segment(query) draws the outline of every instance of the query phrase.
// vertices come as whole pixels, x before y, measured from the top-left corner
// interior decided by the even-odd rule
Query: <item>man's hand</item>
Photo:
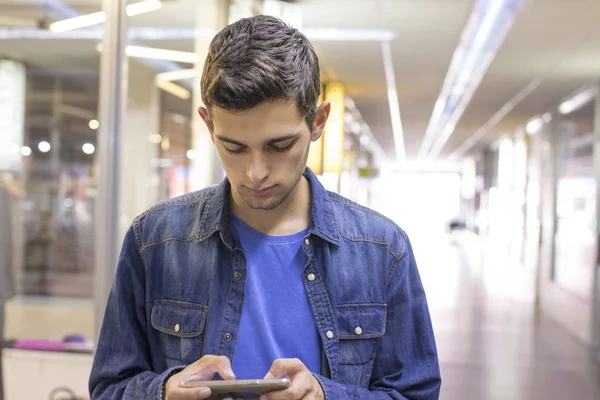
[[[271,368],[265,379],[282,378],[286,375],[291,381],[291,386],[285,390],[270,392],[261,396],[259,400],[324,400],[324,395],[323,390],[319,382],[315,377],[299,359],[278,359],[273,363]]]
[[[211,395],[211,390],[207,388],[180,388],[178,383],[194,380],[211,380],[216,372],[225,380],[234,380],[235,376],[232,370],[230,361],[227,357],[208,355],[203,357],[180,372],[170,377],[165,386],[165,400],[193,400],[208,399]]]

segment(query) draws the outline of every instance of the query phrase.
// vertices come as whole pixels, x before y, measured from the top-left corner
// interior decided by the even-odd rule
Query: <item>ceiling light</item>
[[[590,87],[579,92],[569,99],[560,104],[559,108],[559,112],[564,115],[575,111],[579,109],[585,105],[593,100],[596,96],[598,91],[596,87]]]
[[[549,113],[545,113],[542,117],[543,122],[546,123],[546,124],[551,122],[552,120],[552,115]]]
[[[191,149],[186,152],[187,159],[194,160],[196,158],[197,154],[197,152],[195,150]]]
[[[46,141],[39,142],[38,147],[38,148],[40,152],[45,153],[49,152],[51,148],[51,146],[47,141]]]
[[[133,16],[153,11],[160,9],[162,5],[159,0],[147,0],[149,1],[144,1],[127,5],[126,8],[126,14],[129,16]]]
[[[90,120],[88,124],[89,128],[93,130],[97,130],[98,129],[100,124],[99,123],[97,120],[93,119],[91,120]]]
[[[78,29],[89,26],[100,24],[105,22],[106,18],[106,13],[101,11],[76,17],[63,20],[52,23],[49,27],[50,30],[54,32],[63,32]]]
[[[512,24],[524,0],[477,0],[469,20],[463,32],[461,41],[455,51],[439,97],[434,108],[424,139],[418,154],[418,159],[433,158],[438,156],[448,139],[452,135],[459,120],[466,109]]]
[[[306,29],[302,29],[302,33],[311,41],[371,41],[384,42],[393,40],[395,36],[394,32],[390,30],[374,29],[340,29],[320,28]]]
[[[402,163],[406,161],[406,157],[403,130],[401,120],[394,70],[390,44],[389,42],[382,42],[382,50],[384,69],[386,79],[388,100],[392,126],[392,130],[394,139],[396,158],[398,163]]]
[[[84,15],[55,22],[50,25],[49,29],[54,32],[63,32],[78,29],[85,27],[104,23],[106,19],[106,14],[102,11]],[[126,8],[126,12],[128,16],[138,15],[144,13],[156,10],[161,7],[161,2],[157,0],[149,0],[128,5]]]
[[[526,125],[526,132],[530,135],[532,135],[538,132],[542,127],[544,123],[541,117],[536,117],[528,122]]]
[[[89,143],[85,143],[82,147],[82,151],[86,154],[90,155],[94,153],[95,151],[95,147],[93,144]]]
[[[366,147],[370,144],[370,140],[368,136],[364,134],[362,135],[361,135],[359,140],[361,145],[365,147]]]
[[[177,51],[157,48],[127,45],[126,50],[126,55],[132,57],[167,60],[176,62],[189,63],[193,64],[198,62],[199,58],[197,54],[190,52]]]
[[[161,149],[164,151],[168,151],[170,148],[170,139],[167,137],[165,137],[161,142]]]
[[[157,81],[174,81],[192,78],[199,76],[201,73],[201,71],[197,69],[182,69],[180,70],[172,71],[159,73],[155,76]]]
[[[21,147],[21,151],[20,149],[22,155],[28,157],[26,156],[30,156],[32,153],[32,152],[31,148],[27,146],[25,146]]]
[[[162,136],[160,134],[156,133],[149,135],[148,139],[150,143],[159,144],[160,144],[162,140]]]
[[[183,87],[168,81],[155,81],[157,87],[175,96],[184,100],[187,100],[191,98],[191,92],[187,89]]]

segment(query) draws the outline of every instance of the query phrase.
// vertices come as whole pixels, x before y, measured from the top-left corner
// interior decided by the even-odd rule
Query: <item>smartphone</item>
[[[259,394],[286,389],[291,386],[291,381],[287,378],[280,379],[265,379],[243,380],[235,380],[195,381],[180,382],[178,387],[185,388],[190,388],[205,387],[210,388],[213,394],[234,393],[246,393]]]

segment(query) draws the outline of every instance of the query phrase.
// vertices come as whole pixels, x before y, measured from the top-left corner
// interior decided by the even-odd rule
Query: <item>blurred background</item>
[[[0,0],[0,323],[4,399],[85,398],[95,339],[123,234],[135,216],[155,203],[218,183],[225,175],[196,109],[200,105],[199,76],[211,37],[228,23],[257,14],[275,15],[302,31],[314,45],[321,62],[323,96],[333,107],[324,137],[312,145],[309,164],[328,189],[381,212],[396,221],[411,237],[430,305],[443,376],[442,399],[600,399],[600,288],[598,267],[600,148],[600,0],[221,0]]]

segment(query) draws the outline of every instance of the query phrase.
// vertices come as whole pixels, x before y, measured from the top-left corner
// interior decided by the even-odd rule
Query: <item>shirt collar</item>
[[[220,184],[215,187],[205,204],[200,223],[199,236],[199,240],[202,241],[206,239],[219,230],[222,241],[228,248],[233,249],[235,245],[229,217],[229,194],[231,189],[229,181],[226,177]],[[336,215],[335,215],[332,202],[328,193],[311,169],[307,167],[304,172],[304,177],[309,181],[311,188],[311,220],[309,228],[309,233],[317,236],[333,244],[339,245],[339,235],[337,227]]]

